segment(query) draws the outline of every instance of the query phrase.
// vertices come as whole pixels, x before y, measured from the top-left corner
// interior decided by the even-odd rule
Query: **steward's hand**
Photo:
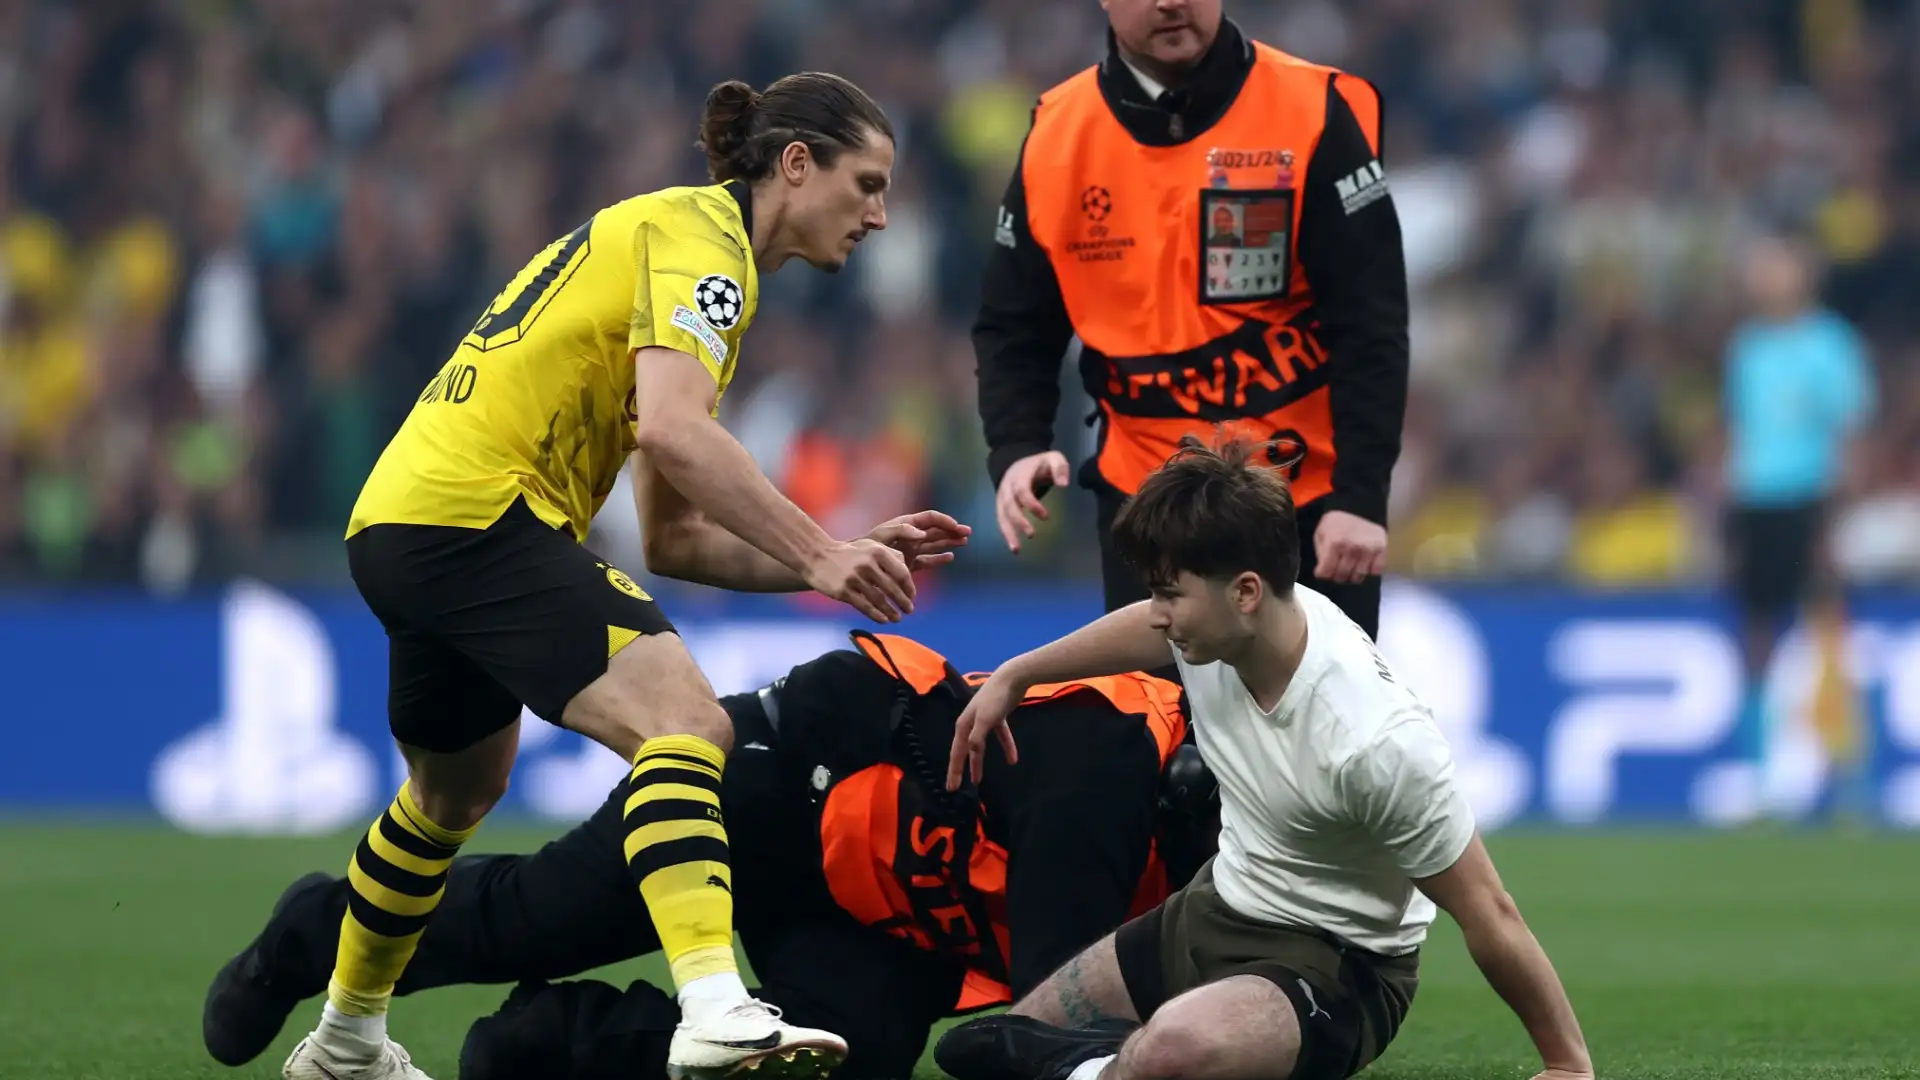
[[[1047,451],[1017,460],[1005,473],[996,495],[996,514],[999,526],[1010,550],[1017,555],[1021,551],[1021,539],[1035,536],[1035,527],[1027,514],[1046,520],[1050,514],[1041,501],[1041,495],[1052,487],[1065,487],[1070,480],[1070,469],[1066,457],[1058,451]]]

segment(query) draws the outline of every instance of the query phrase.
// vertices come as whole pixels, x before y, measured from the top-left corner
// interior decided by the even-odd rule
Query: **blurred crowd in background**
[[[1096,0],[89,0],[85,4],[0,0],[0,580],[135,582],[166,592],[244,572],[300,581],[343,577],[341,532],[363,476],[419,391],[496,291],[529,256],[604,204],[661,186],[705,181],[693,135],[704,92],[716,81],[825,68],[852,77],[885,105],[901,135],[890,221],[837,277],[794,267],[770,278],[723,419],[789,494],[841,536],[923,505],[949,510],[980,530],[951,577],[1093,576],[1087,501],[1071,494],[1021,557],[1009,557],[994,528],[967,331],[994,212],[1038,91],[1099,58],[1106,43]],[[1866,340],[1879,378],[1871,425],[1850,452],[1832,554],[1851,581],[1920,577],[1920,2],[1893,0],[1228,0],[1226,11],[1257,39],[1370,78],[1384,91],[1387,170],[1405,231],[1413,292],[1413,387],[1393,501],[1391,564],[1396,573],[1631,586],[1713,578],[1720,565],[1722,382],[1726,343],[1745,313],[1738,271],[1741,247],[1764,230],[1804,234],[1824,262],[1820,297]],[[632,505],[616,492],[594,542],[617,556],[632,549]],[[1071,372],[1059,443],[1078,461],[1090,439]]]

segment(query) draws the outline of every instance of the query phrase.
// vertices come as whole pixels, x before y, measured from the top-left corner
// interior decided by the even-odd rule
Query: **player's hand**
[[[866,538],[893,548],[905,557],[911,572],[950,562],[954,559],[954,550],[967,543],[972,529],[941,512],[929,510],[894,518],[875,527]]]
[[[1029,512],[1042,520],[1048,519],[1049,514],[1040,497],[1052,487],[1065,487],[1071,478],[1067,458],[1059,451],[1047,451],[1017,460],[1005,473],[996,495],[996,514],[999,526],[1010,550],[1017,555],[1021,549],[1021,540],[1035,535],[1035,527],[1028,517]]]
[[[851,606],[877,622],[892,623],[912,612],[915,587],[906,556],[894,548],[874,539],[863,538],[830,546],[806,568],[804,579],[809,587],[822,594]]]
[[[1017,762],[1017,748],[1006,722],[1014,708],[1025,694],[1027,687],[1003,665],[978,688],[956,722],[947,775],[947,790],[958,790],[963,780],[963,769],[970,768],[972,778],[978,782],[982,774],[986,742],[990,734],[998,738],[1009,763]]]
[[[1348,512],[1334,510],[1325,514],[1315,532],[1314,538],[1316,557],[1315,576],[1325,581],[1350,584],[1384,573],[1386,561],[1387,535],[1385,527]]]

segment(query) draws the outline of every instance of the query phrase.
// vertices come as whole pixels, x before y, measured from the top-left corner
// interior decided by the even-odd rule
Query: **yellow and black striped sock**
[[[624,809],[625,855],[651,915],[678,990],[699,977],[737,971],[732,942],[733,916],[729,854],[720,803],[720,785],[725,756],[717,746],[696,736],[680,734],[646,740],[633,762]]]
[[[478,826],[454,832],[431,822],[417,805],[407,784],[403,785],[397,797],[360,842],[349,868],[350,895],[327,997],[336,1010],[351,1017],[384,1015],[394,988],[415,951],[420,935],[443,893],[448,870],[458,850]]]

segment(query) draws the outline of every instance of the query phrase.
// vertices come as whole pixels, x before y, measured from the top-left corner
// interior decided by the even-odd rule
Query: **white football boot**
[[[432,1080],[428,1075],[413,1065],[405,1049],[390,1039],[383,1044],[379,1054],[370,1062],[343,1062],[310,1035],[298,1044],[283,1066],[283,1080]]]
[[[739,1004],[699,1021],[681,1020],[671,1040],[667,1072],[675,1080],[699,1080],[748,1073],[761,1080],[822,1080],[846,1058],[847,1044],[832,1032],[789,1025],[781,1021],[781,1010],[751,997]]]

